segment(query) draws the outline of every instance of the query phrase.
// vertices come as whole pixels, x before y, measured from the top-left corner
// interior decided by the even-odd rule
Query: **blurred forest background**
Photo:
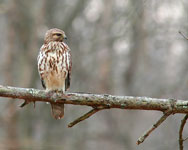
[[[37,55],[42,44],[44,35],[47,29],[56,27],[64,30],[68,38],[66,42],[72,50],[73,60],[73,66],[71,86],[69,92],[76,92],[105,93],[119,95],[142,96],[147,96],[159,98],[169,98],[188,99],[188,42],[177,32],[180,30],[188,36],[188,0],[88,0],[10,0],[0,0],[0,84],[4,85],[42,89],[37,69]],[[44,103],[37,103],[34,110],[32,103],[22,109],[17,106],[23,101],[18,100],[16,101],[0,98],[0,150],[7,150],[115,150],[174,150],[178,149],[178,133],[180,121],[184,115],[175,115],[170,117],[156,130],[151,135],[144,143],[139,146],[136,145],[137,138],[160,117],[161,113],[152,111],[137,111],[121,110],[115,109],[102,111],[72,128],[67,128],[67,124],[90,109],[87,107],[66,105],[65,116],[63,120],[54,120],[51,115],[50,106]],[[188,129],[186,125],[184,133],[184,137],[188,137]],[[184,143],[185,149],[188,149],[188,141]]]

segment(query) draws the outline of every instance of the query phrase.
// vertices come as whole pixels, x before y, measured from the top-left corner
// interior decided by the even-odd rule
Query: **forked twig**
[[[136,144],[138,145],[144,142],[145,139],[150,135],[152,131],[156,129],[161,123],[165,121],[170,114],[172,114],[172,112],[173,111],[169,110],[167,111],[163,114],[163,115],[156,123],[152,125],[152,127],[143,134],[138,140]]]
[[[179,149],[182,150],[183,150],[183,142],[188,139],[186,138],[187,139],[183,139],[183,135],[182,135],[184,127],[188,118],[188,114],[184,115],[186,116],[181,120],[181,123],[179,131]]]

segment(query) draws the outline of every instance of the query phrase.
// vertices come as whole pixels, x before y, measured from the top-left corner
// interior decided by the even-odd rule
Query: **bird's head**
[[[58,41],[56,42],[61,42],[65,39],[67,39],[67,38],[64,31],[61,30],[56,28],[55,28],[48,30],[45,35],[44,40],[44,41],[47,45],[49,42]]]

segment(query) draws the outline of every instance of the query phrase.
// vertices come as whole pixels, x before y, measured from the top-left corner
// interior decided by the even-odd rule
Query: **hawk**
[[[42,85],[46,90],[50,92],[56,91],[61,91],[64,93],[70,86],[71,74],[72,62],[71,55],[71,51],[67,44],[66,44],[62,41],[67,38],[64,31],[61,30],[56,28],[54,28],[47,31],[44,38],[44,43],[40,49],[40,51],[38,57],[38,70],[42,84]],[[64,104],[52,104],[51,102],[52,114],[55,119],[61,119],[64,115]]]

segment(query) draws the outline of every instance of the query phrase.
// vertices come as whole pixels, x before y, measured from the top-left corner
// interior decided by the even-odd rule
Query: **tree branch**
[[[24,106],[30,102],[34,102],[34,103],[38,101],[45,102],[56,103],[56,104],[60,103],[76,105],[83,105],[93,107],[93,109],[87,113],[77,119],[68,125],[68,127],[71,127],[76,124],[88,118],[100,110],[105,109],[117,108],[122,109],[146,110],[154,110],[164,112],[164,115],[145,133],[141,136],[137,142],[137,144],[139,144],[143,142],[150,134],[153,130],[154,130],[171,114],[179,113],[188,114],[188,101],[186,100],[165,99],[161,99],[145,97],[118,96],[104,94],[100,94],[78,93],[69,93],[65,94],[61,93],[55,93],[52,95],[47,92],[43,90],[34,89],[28,88],[20,88],[0,85],[0,97],[5,97],[22,99],[26,101],[20,106]],[[180,133],[182,133],[183,129],[183,127],[181,127],[181,129]],[[182,138],[182,135],[180,135],[180,142]]]
[[[153,124],[151,128],[142,135],[138,140],[136,144],[138,145],[144,142],[145,139],[150,135],[152,131],[156,129],[160,124],[166,120],[168,116],[173,112],[170,111],[166,111],[168,112],[165,112],[161,118],[154,124]]]
[[[97,112],[104,109],[109,109],[109,107],[105,107],[101,106],[103,107],[98,107],[94,108],[82,116],[73,121],[74,122],[69,123],[68,127],[72,127],[76,124],[88,118]]]
[[[188,118],[188,114],[184,115],[186,116],[181,120],[181,123],[179,133],[179,149],[182,150],[183,150],[183,142],[188,138],[184,139],[183,138],[183,134],[182,136],[184,125],[185,127],[186,122]]]
[[[167,110],[171,109],[172,105],[173,105],[173,109],[172,113],[184,113],[184,114],[188,113],[188,101],[186,100],[173,100],[173,104],[172,103],[172,99],[161,99],[145,97],[141,97],[121,96],[117,96],[104,94],[100,94],[78,93],[70,93],[64,94],[58,93],[51,96],[46,91],[42,90],[27,88],[20,88],[0,85],[0,97],[4,97],[15,98],[21,99],[33,102],[42,101],[40,102],[60,103],[76,105],[84,105],[93,107],[97,107],[101,106],[109,108],[129,109],[142,110],[153,110],[165,112]]]
[[[101,109],[95,108],[91,110],[82,116],[73,121],[74,122],[69,123],[68,128],[69,126],[69,128],[74,126],[76,124],[88,118],[92,115],[99,111]]]

